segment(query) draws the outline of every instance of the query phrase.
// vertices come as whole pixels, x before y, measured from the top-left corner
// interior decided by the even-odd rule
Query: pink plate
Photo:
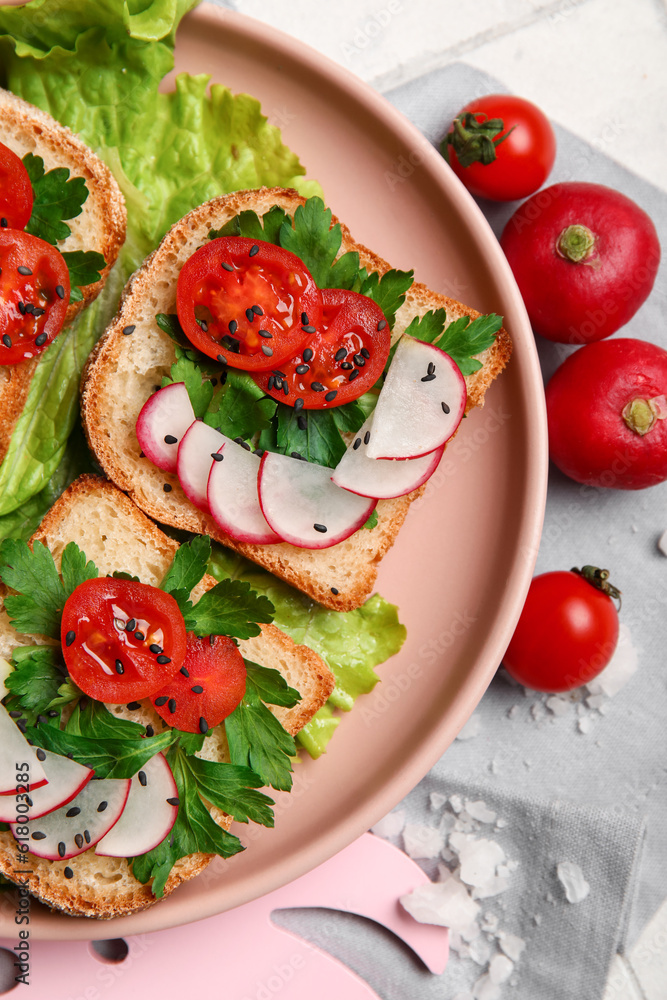
[[[485,409],[472,413],[447,451],[422,500],[415,503],[394,548],[383,561],[377,590],[398,605],[409,636],[400,654],[381,668],[382,683],[341,723],[328,753],[319,760],[300,762],[292,795],[278,795],[275,830],[240,827],[239,834],[250,849],[227,862],[215,861],[208,870],[154,908],[108,923],[51,914],[35,904],[31,914],[31,934],[50,939],[103,938],[153,931],[196,920],[244,903],[300,876],[349,844],[400,800],[442,754],[473,711],[498,666],[521,609],[537,553],[546,492],[547,444],[542,382],[531,330],[509,268],[481,212],[437,153],[397,111],[354,76],[301,43],[238,14],[204,5],[186,17],[177,36],[176,70],[210,74],[214,80],[258,97],[269,119],[282,127],[284,140],[321,183],[328,203],[359,240],[397,267],[415,269],[417,279],[480,310],[501,313],[516,345],[511,365],[488,393]]]

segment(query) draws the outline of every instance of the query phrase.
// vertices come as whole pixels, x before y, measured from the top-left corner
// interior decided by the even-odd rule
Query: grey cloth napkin
[[[506,893],[488,901],[488,911],[502,914],[501,927],[527,940],[527,946],[516,967],[514,988],[502,985],[502,995],[521,1000],[601,1000],[613,953],[630,945],[667,894],[667,686],[665,679],[667,561],[655,544],[667,525],[667,484],[640,493],[583,488],[551,468],[545,524],[536,572],[592,563],[610,568],[615,583],[624,591],[622,615],[639,655],[639,670],[619,693],[603,705],[604,714],[585,707],[586,732],[580,732],[574,704],[562,717],[550,713],[544,696],[526,696],[499,672],[476,711],[481,730],[475,738],[457,741],[401,805],[410,822],[437,824],[427,805],[430,791],[482,799],[508,822],[494,837],[519,864]],[[483,970],[468,959],[453,958],[443,977],[432,977],[393,936],[357,917],[302,911],[279,914],[279,922],[312,939],[356,970],[386,1000],[408,997],[451,999],[467,991]],[[573,179],[608,184],[637,201],[653,217],[663,246],[667,246],[667,195],[614,162],[610,154],[630,134],[631,122],[609,121],[590,144],[556,125],[558,155],[549,183]],[[457,62],[395,89],[385,96],[437,145],[455,113],[475,95],[507,90],[502,83],[472,67]],[[665,315],[667,276],[664,264],[650,299],[617,336],[633,336],[667,346]],[[568,903],[554,872],[560,860],[578,863],[591,887],[589,896],[581,903]],[[573,349],[536,339],[545,381]],[[518,204],[479,203],[497,236]]]

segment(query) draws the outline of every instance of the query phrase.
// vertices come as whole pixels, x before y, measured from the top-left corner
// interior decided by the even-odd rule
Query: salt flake
[[[388,814],[377,822],[371,829],[374,834],[383,838],[388,839],[400,835],[405,825],[406,815],[405,810],[397,810]]]
[[[460,931],[467,928],[475,921],[480,908],[478,903],[471,899],[464,885],[455,876],[451,875],[446,881],[419,886],[409,894],[400,897],[400,901],[404,908],[420,923],[430,923]]]
[[[588,895],[590,891],[590,885],[584,878],[582,870],[576,863],[566,861],[557,865],[557,876],[564,888],[566,899],[571,903],[577,903],[583,901]]]
[[[479,735],[482,727],[481,717],[477,714],[473,714],[457,736],[456,739],[460,741],[465,741],[473,738]]]
[[[438,857],[444,845],[443,837],[437,828],[415,824],[406,824],[403,830],[403,841],[405,850],[409,857],[416,859],[432,859]]]
[[[467,799],[465,801],[465,811],[473,818],[483,823],[493,823],[496,819],[496,812],[488,808],[483,800],[472,801]]]
[[[623,622],[619,627],[619,635],[617,647],[607,667],[596,677],[586,685],[591,695],[602,694],[612,697],[618,693],[638,669],[638,651],[632,646],[631,634],[627,625]]]
[[[496,955],[491,961],[489,967],[488,974],[491,981],[496,984],[501,984],[508,980],[512,973],[514,968],[514,964],[509,958],[504,955]]]

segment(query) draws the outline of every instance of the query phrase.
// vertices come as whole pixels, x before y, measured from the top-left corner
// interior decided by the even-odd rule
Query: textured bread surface
[[[97,476],[84,476],[75,482],[51,508],[33,538],[47,544],[58,566],[67,542],[75,541],[88,558],[94,560],[102,576],[118,569],[140,577],[143,582],[158,586],[166,572],[178,547],[116,487]],[[134,879],[127,859],[96,856],[94,848],[66,861],[50,861],[25,854],[23,867],[31,869],[30,891],[49,905],[73,915],[109,918],[145,908],[156,902],[149,887]],[[275,714],[292,735],[296,734],[326,701],[334,686],[333,674],[310,648],[298,645],[273,625],[264,625],[260,636],[238,643],[245,658],[280,671],[290,685],[300,691],[303,699],[292,709],[275,707]],[[165,895],[203,870],[215,855],[197,853],[177,861],[166,884]],[[159,733],[165,725],[148,700],[143,700],[140,710],[132,711],[124,705],[106,706],[120,717],[151,725]],[[19,636],[10,625],[5,611],[0,605],[0,656],[9,657],[14,647],[47,640]],[[16,866],[17,846],[10,832],[0,832],[0,871],[10,879]],[[229,760],[223,726],[217,726],[198,755],[213,760]],[[210,812],[219,824],[228,830],[231,819],[213,806]],[[207,575],[192,596],[196,598],[217,582]],[[74,877],[65,880],[63,870],[69,865]]]
[[[277,203],[291,215],[305,200],[289,189],[265,189],[239,192],[209,201],[187,215],[168,232],[160,245],[128,282],[117,315],[91,354],[82,382],[82,415],[89,443],[108,476],[134,499],[140,508],[158,521],[195,532],[206,533],[228,547],[248,557],[324,605],[337,610],[349,610],[362,604],[373,590],[379,562],[393,544],[411,503],[421,491],[400,498],[378,501],[378,525],[371,530],[362,529],[337,545],[321,550],[301,549],[286,543],[259,546],[238,542],[223,533],[211,516],[197,509],[186,497],[175,474],[164,473],[142,456],[134,427],[142,406],[169,370],[175,358],[173,341],[156,326],[156,313],[176,313],[176,282],[182,265],[207,239],[207,234],[247,208],[262,213]],[[392,337],[397,340],[415,316],[444,306],[449,323],[465,314],[473,318],[480,314],[415,282],[398,313]],[[512,349],[509,335],[502,329],[494,345],[478,356],[484,367],[466,379],[468,394],[467,409],[482,405],[486,390],[508,361]],[[363,267],[384,274],[391,266],[354,240],[343,224],[341,254],[356,249]],[[121,332],[128,326],[136,327],[129,337]]]
[[[124,200],[117,183],[107,166],[70,130],[44,112],[6,90],[0,89],[0,142],[9,147],[21,158],[28,152],[43,157],[45,172],[58,167],[68,167],[72,177],[84,177],[89,193],[79,216],[66,222],[72,230],[70,236],[59,244],[60,251],[96,251],[102,254],[106,262],[99,281],[82,288],[83,301],[70,304],[66,316],[66,325],[99,294],[124,242],[126,226],[126,213]],[[0,365],[0,462],[5,457],[14,426],[23,409],[38,359],[30,359],[15,365]]]

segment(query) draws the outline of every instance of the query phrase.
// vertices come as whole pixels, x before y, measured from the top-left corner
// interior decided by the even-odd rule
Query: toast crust
[[[127,283],[117,315],[91,354],[82,378],[82,417],[89,444],[107,475],[149,515],[162,523],[207,535],[252,560],[329,608],[345,612],[361,605],[372,592],[379,563],[394,542],[411,504],[424,488],[404,497],[377,502],[378,524],[373,530],[361,530],[331,548],[320,550],[300,549],[286,543],[259,546],[235,541],[221,531],[211,516],[193,506],[181,489],[177,476],[157,469],[141,454],[135,431],[136,418],[144,402],[168,371],[175,357],[171,339],[157,327],[154,318],[157,312],[175,313],[176,278],[183,263],[207,238],[208,230],[219,227],[246,208],[262,213],[276,203],[291,215],[306,200],[290,189],[266,188],[255,191],[238,192],[212,200],[189,213],[167,233],[162,242]],[[401,335],[414,316],[444,306],[449,322],[463,315],[474,318],[481,314],[418,283],[414,283],[397,315],[393,338]],[[502,328],[494,345],[478,356],[484,367],[466,379],[468,398],[466,410],[483,404],[485,391],[509,360],[512,345],[508,333]],[[391,265],[355,240],[343,223],[341,253],[356,249],[362,265],[383,275]],[[124,336],[122,330],[133,325],[132,336]]]
[[[41,541],[50,548],[58,565],[67,541],[76,540],[88,557],[94,560],[103,574],[119,567],[140,576],[143,581],[157,586],[173,558],[179,544],[168,537],[117,488],[99,476],[82,476],[69,487],[47,514],[30,542]],[[134,879],[127,859],[98,857],[93,848],[68,861],[50,861],[24,853],[22,866],[31,871],[29,889],[38,899],[70,915],[108,919],[140,910],[157,903],[149,887]],[[245,658],[279,669],[290,685],[299,689],[303,699],[292,709],[275,707],[275,713],[290,734],[295,735],[325,702],[334,688],[334,677],[323,662],[310,648],[298,645],[273,625],[263,625],[261,635],[238,643]],[[202,871],[216,855],[197,853],[177,861],[165,886],[165,896]],[[2,605],[3,588],[0,592],[0,650],[8,657],[15,646],[47,640],[33,637],[20,637],[10,626]],[[117,716],[152,725],[157,733],[164,724],[147,699],[138,712],[121,705],[109,707]],[[16,867],[16,842],[10,832],[0,832],[0,871],[11,879]],[[201,755],[214,760],[229,759],[223,728],[218,727],[207,741]],[[230,829],[231,817],[211,807],[213,818],[225,829]],[[193,594],[198,596],[217,582],[208,574]],[[74,874],[67,880],[63,873],[67,865]]]
[[[82,288],[83,300],[69,305],[64,325],[69,325],[78,314],[98,296],[124,242],[126,229],[126,210],[123,195],[110,170],[70,129],[60,124],[49,115],[8,91],[0,89],[0,140],[22,158],[28,151],[41,156],[47,171],[56,167],[68,167],[72,175],[85,178],[89,193],[80,215],[68,222],[72,231],[69,237],[58,245],[59,250],[96,250],[104,256],[106,264],[98,281]],[[23,409],[38,359],[30,359],[16,365],[0,367],[0,462],[4,459],[14,427]]]

